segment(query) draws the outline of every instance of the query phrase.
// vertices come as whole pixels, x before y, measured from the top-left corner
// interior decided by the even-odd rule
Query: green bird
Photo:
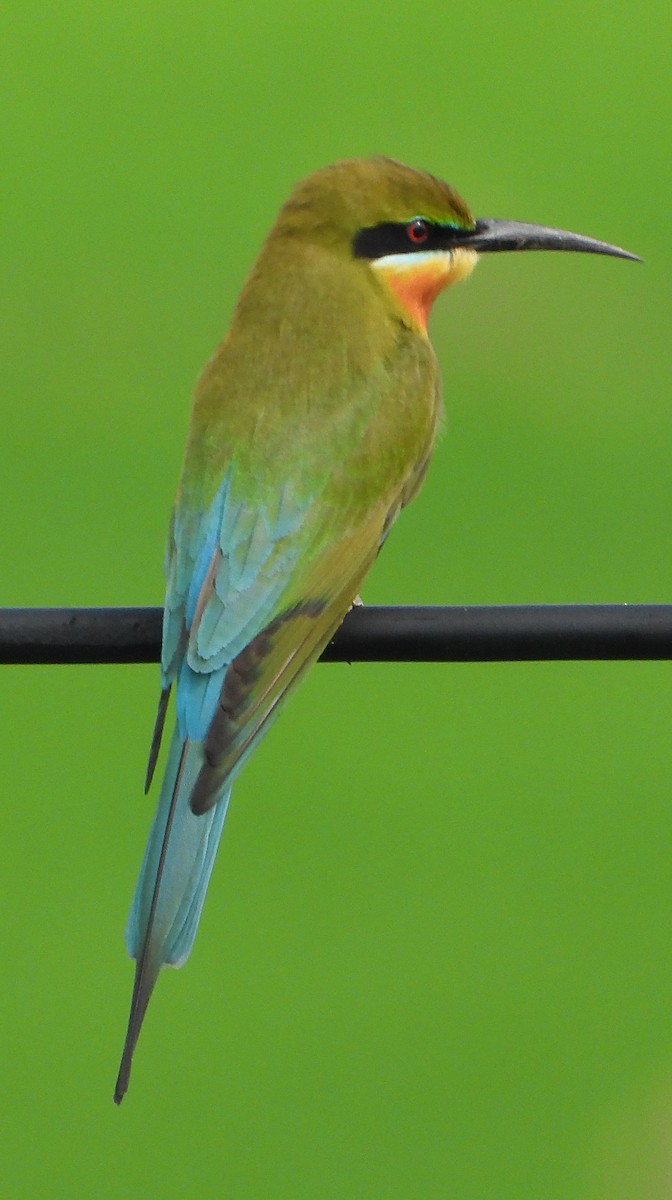
[[[177,713],[165,775],[126,930],[127,949],[137,963],[128,1029],[114,1096],[118,1104],[127,1090],[132,1058],[150,996],[162,965],[181,966],[191,950],[235,777],[289,695],[339,627],[400,510],[413,499],[424,479],[442,414],[439,367],[426,332],[430,306],[443,288],[470,275],[480,253],[509,250],[569,250],[636,258],[616,246],[564,231],[503,220],[475,219],[456,191],[439,179],[384,157],[340,161],[303,179],[282,208],[244,286],[226,337],[206,366],[196,388],[189,434],[169,531],[166,558],[167,585],[162,646],[162,691],[148,769],[148,788],[157,757],[170,689],[175,684]]]

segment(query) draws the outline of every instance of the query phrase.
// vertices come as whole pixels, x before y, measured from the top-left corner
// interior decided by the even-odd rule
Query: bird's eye
[[[409,241],[415,245],[419,245],[423,243],[428,239],[430,230],[427,222],[421,218],[415,218],[406,226],[406,231]]]

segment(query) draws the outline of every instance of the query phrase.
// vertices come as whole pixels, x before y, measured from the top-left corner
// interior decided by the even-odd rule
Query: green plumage
[[[161,792],[126,930],[127,948],[137,963],[128,1029],[115,1095],[118,1102],[127,1089],[133,1052],[152,989],[163,964],[180,965],[189,954],[197,928],[233,780],[288,695],[341,623],[398,512],[415,494],[425,474],[440,418],[439,374],[425,328],[430,305],[444,287],[470,273],[479,249],[567,248],[625,255],[621,250],[576,235],[509,222],[475,221],[459,196],[440,180],[384,158],[340,162],[304,179],[281,210],[244,287],[228,334],[206,367],[196,389],[191,426],[168,539],[162,665],[163,694],[150,754],[149,779],[155,764],[169,689],[175,685],[177,718]]]
[[[127,1037],[115,1095],[118,1102],[127,1088],[133,1052],[152,988],[163,963],[178,965],[190,953],[233,779],[289,693],[339,626],[397,513],[419,488],[431,451],[440,412],[438,369],[431,346],[387,283],[352,249],[357,230],[380,221],[406,221],[418,213],[471,227],[470,213],[446,185],[383,158],[338,164],[304,180],[281,211],[243,289],[229,332],[199,379],[166,553],[167,587],[162,660],[164,693],[150,755],[149,779],[156,760],[168,689],[177,684],[177,729],[127,928],[127,946],[137,965]]]
[[[330,499],[362,514],[419,461],[435,428],[438,376],[434,355],[425,337],[419,335],[367,261],[352,257],[352,241],[359,228],[377,221],[403,220],[419,211],[443,219],[471,223],[471,215],[453,190],[436,180],[383,158],[338,164],[308,177],[284,206],[259,255],[237,305],[229,333],[205,369],[197,388],[181,486],[186,504],[212,496],[231,458],[240,464],[249,501],[266,503],[291,469],[297,490],[308,496],[331,475]]]

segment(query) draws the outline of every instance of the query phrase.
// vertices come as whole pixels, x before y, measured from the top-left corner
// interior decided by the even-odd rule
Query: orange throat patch
[[[477,252],[469,249],[457,249],[452,251],[435,251],[389,255],[374,261],[371,265],[385,281],[410,320],[411,325],[426,336],[428,319],[432,304],[441,291],[451,284],[468,278],[477,261]]]

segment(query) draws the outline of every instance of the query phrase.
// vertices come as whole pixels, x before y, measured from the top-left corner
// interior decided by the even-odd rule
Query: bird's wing
[[[231,780],[280,707],[280,702],[319,653],[342,620],[377,549],[385,516],[380,504],[359,521],[344,506],[336,528],[321,497],[291,505],[283,488],[270,506],[252,508],[235,499],[233,476],[227,476],[205,514],[186,515],[178,508],[173,525],[167,612],[168,653],[164,661],[164,698],[173,679],[177,680],[177,722],[156,815],[150,834],[126,929],[127,948],[137,963],[128,1029],[115,1095],[119,1102],[128,1085],[132,1056],[149,998],[162,964],[179,965],[186,959],[193,943],[227,807]],[[160,705],[157,727],[160,731],[166,705]],[[158,734],[155,729],[152,754],[155,761]]]
[[[390,506],[383,497],[362,515],[348,510],[347,502],[336,515],[322,492],[299,500],[286,483],[270,505],[252,508],[237,494],[234,468],[230,469],[205,514],[176,511],[170,537],[163,651],[164,688],[177,679],[177,717],[181,738],[203,743],[204,762],[192,794],[193,811],[206,811],[218,798],[278,709],[279,702],[314,660],[340,624],[379,547]]]

